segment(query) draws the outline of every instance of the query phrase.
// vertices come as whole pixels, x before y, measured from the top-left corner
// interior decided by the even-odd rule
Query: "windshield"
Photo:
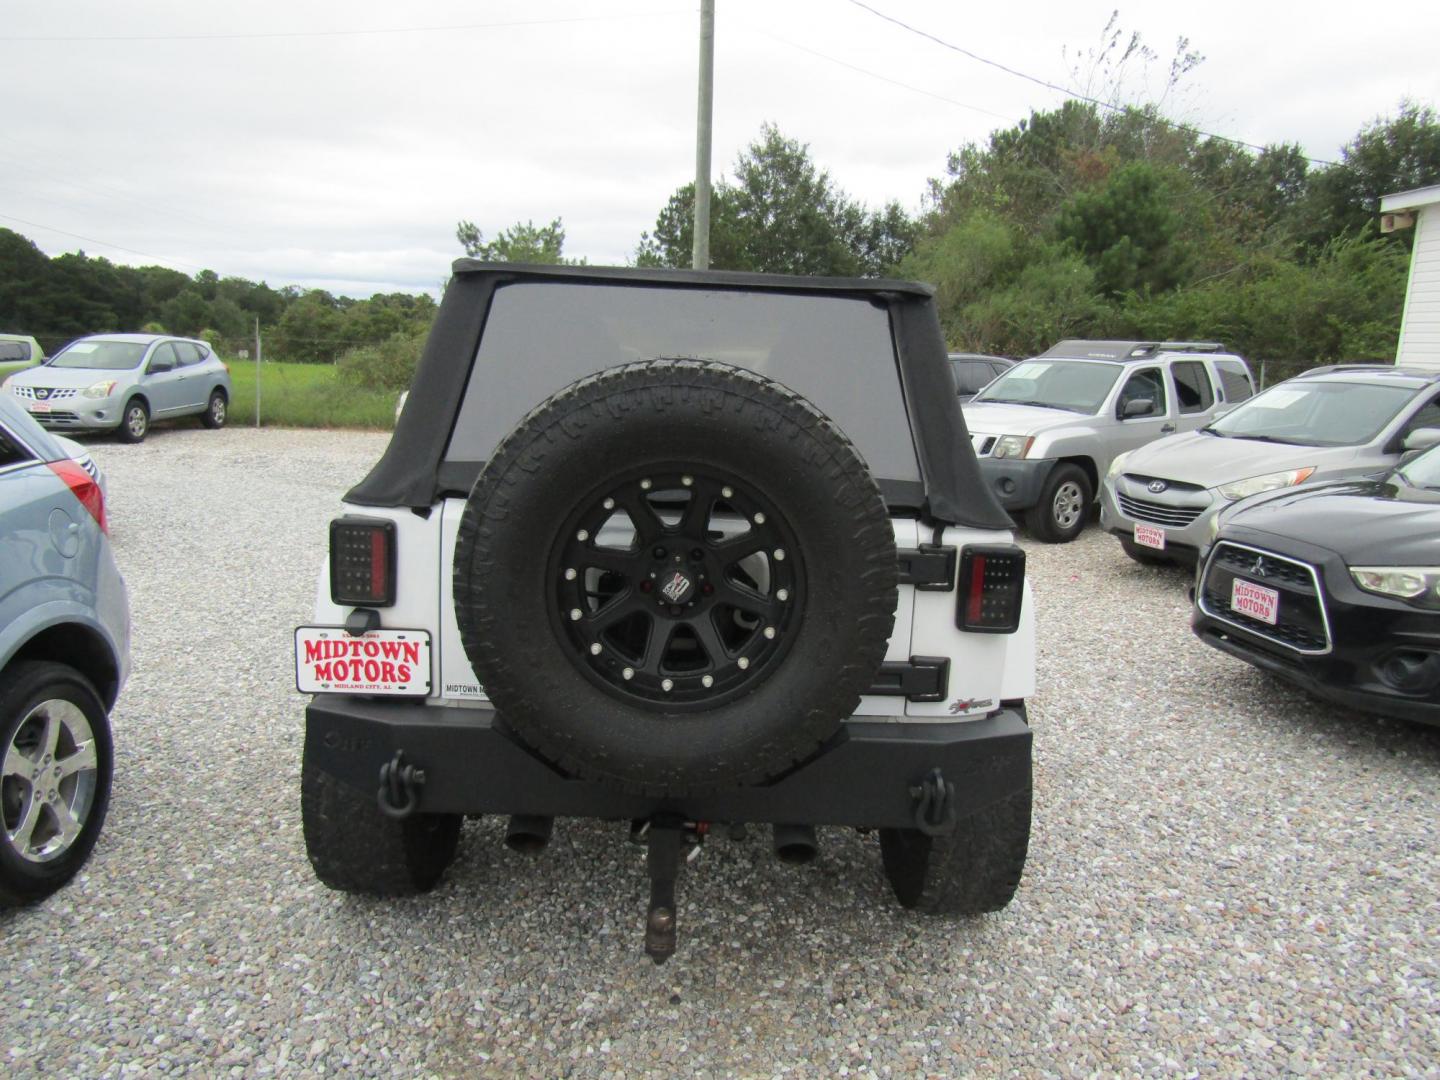
[[[1440,446],[1426,451],[1396,470],[1395,474],[1411,487],[1440,490]]]
[[[139,364],[147,349],[147,343],[98,340],[80,340],[66,347],[51,360],[50,367],[58,368],[116,370],[135,368]]]
[[[1417,393],[1411,387],[1335,381],[1311,382],[1302,378],[1282,383],[1259,394],[1211,424],[1206,430],[1222,436],[1314,446],[1361,445],[1373,439]]]
[[[1072,360],[1059,361],[1036,359],[1023,362],[1009,369],[972,400],[979,402],[983,401],[1033,405],[1083,413],[1095,414],[1099,411],[1120,374],[1123,367],[1112,363]]]

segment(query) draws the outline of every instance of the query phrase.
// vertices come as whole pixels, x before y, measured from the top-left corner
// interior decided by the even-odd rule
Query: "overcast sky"
[[[624,265],[674,189],[694,177],[699,0],[413,0],[405,4],[357,0],[247,0],[0,0],[0,38],[6,58],[0,102],[0,224],[28,236],[50,255],[79,249],[123,263],[164,265],[364,296],[393,289],[436,291],[458,250],[456,220],[473,219],[488,236],[518,221],[564,218],[567,255]],[[894,198],[913,211],[952,150],[1064,100],[1062,94],[962,54],[960,49],[1046,82],[1080,90],[1071,70],[1098,46],[1115,0],[985,3],[867,0],[868,6],[915,29],[905,29],[850,0],[717,0],[714,174],[726,173],[767,121],[803,143],[843,190],[874,207]],[[1158,54],[1149,81],[1158,94],[1179,35],[1205,57],[1166,111],[1203,129],[1254,143],[1298,142],[1309,156],[1330,161],[1367,120],[1394,113],[1402,97],[1433,105],[1440,99],[1440,2],[1401,0],[1378,5],[1216,0],[1197,5],[1131,0],[1118,17]],[[1143,69],[1133,67],[1127,85],[1133,97],[1144,95]]]

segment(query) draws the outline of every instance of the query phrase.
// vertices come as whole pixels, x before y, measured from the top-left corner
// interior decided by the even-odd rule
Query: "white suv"
[[[986,485],[1007,511],[1022,512],[1033,536],[1049,543],[1075,539],[1087,521],[1101,481],[1115,456],[1171,433],[1196,429],[1254,393],[1254,380],[1244,360],[1217,343],[1068,340],[1009,369],[962,408]]]

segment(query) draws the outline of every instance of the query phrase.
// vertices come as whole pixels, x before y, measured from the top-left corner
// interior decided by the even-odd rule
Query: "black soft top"
[[[483,463],[447,463],[445,457],[496,290],[516,282],[554,282],[844,296],[865,300],[888,309],[904,399],[913,433],[921,481],[876,476],[892,511],[911,512],[936,522],[991,529],[1010,528],[1012,522],[982,482],[956,395],[930,287],[900,280],[827,278],[729,272],[597,267],[541,266],[460,259],[456,263],[414,378],[410,394],[387,450],[365,478],[347,493],[345,501],[363,506],[428,508],[445,495],[467,495]]]

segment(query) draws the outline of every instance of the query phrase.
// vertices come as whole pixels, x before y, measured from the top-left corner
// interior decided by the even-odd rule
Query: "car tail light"
[[[78,463],[70,458],[46,463],[53,473],[64,481],[76,498],[92,516],[103,533],[108,534],[108,523],[105,510],[103,493],[94,478]]]
[[[332,602],[342,605],[382,607],[393,605],[395,597],[396,527],[394,522],[387,519],[357,517],[343,517],[330,522],[330,565]]]
[[[1015,545],[974,545],[963,547],[960,557],[956,625],[963,631],[986,633],[1012,633],[1018,630],[1022,606],[1025,563],[1025,552]]]

